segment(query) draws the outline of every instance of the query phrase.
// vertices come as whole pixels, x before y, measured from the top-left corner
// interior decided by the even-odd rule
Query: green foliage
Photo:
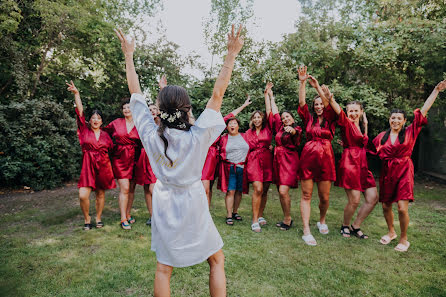
[[[80,172],[80,159],[81,153],[76,133],[76,124],[72,115],[65,111],[63,105],[56,102],[50,97],[44,97],[39,99],[27,100],[23,102],[16,102],[0,106],[0,128],[3,132],[0,136],[0,186],[7,187],[18,185],[25,185],[37,190],[49,187],[60,186],[62,182],[70,180]]]

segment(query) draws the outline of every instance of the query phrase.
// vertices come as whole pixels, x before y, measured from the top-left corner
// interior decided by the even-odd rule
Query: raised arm
[[[272,82],[268,82],[266,85],[264,93],[265,99],[265,106],[266,116],[270,116],[269,115],[271,111],[271,107],[270,94],[270,92],[272,97],[272,90],[273,84]]]
[[[426,101],[421,109],[421,113],[422,113],[424,117],[428,114],[427,113],[435,101],[439,93],[440,92],[446,89],[446,80],[444,80],[439,83],[436,86]]]
[[[235,118],[235,116],[236,116],[245,108],[252,103],[250,99],[249,93],[248,95],[247,93],[247,98],[243,104],[239,107],[231,112]]]
[[[368,121],[366,116],[366,112],[364,110],[363,115],[363,123],[364,131],[364,135],[367,135],[368,133]]]
[[[277,106],[275,102],[275,100],[272,89],[270,89],[268,93],[270,98],[271,106],[271,110],[273,114],[274,115],[279,113],[278,107]]]
[[[328,98],[329,103],[334,111],[338,116],[341,112],[341,108],[337,102],[335,100],[333,95],[330,91],[328,87],[326,85],[322,85],[321,90],[325,98]]]
[[[316,78],[310,75],[308,76],[310,85],[314,88],[315,88],[323,103],[326,108],[330,103],[329,100],[329,98],[326,98],[323,91]]]
[[[301,66],[298,68],[299,86],[299,106],[302,107],[306,104],[306,92],[305,87],[306,81],[308,77],[307,72],[307,66]]]
[[[73,81],[70,81],[70,83],[66,83],[68,87],[67,90],[74,94],[76,107],[79,113],[79,117],[83,115],[83,107],[79,92],[75,85],[74,85]]]
[[[131,94],[137,93],[142,94],[137,73],[134,66],[133,55],[135,47],[135,40],[128,41],[124,35],[124,34],[121,29],[115,31],[121,43],[121,47],[125,57],[126,67],[126,73],[129,90]]]
[[[241,36],[242,26],[239,27],[238,32],[234,35],[234,25],[232,25],[232,29],[230,34],[228,34],[228,52],[225,59],[224,63],[217,79],[215,83],[211,99],[208,102],[206,107],[218,111],[220,111],[221,106],[224,94],[228,86],[234,65],[236,56],[237,56],[243,46],[244,40],[243,36]]]

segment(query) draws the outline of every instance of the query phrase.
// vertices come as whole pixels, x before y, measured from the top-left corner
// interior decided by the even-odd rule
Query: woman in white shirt
[[[189,121],[190,100],[185,89],[178,86],[166,86],[159,94],[157,100],[160,111],[161,124],[157,126],[143,97],[133,62],[134,40],[128,42],[121,30],[116,32],[120,40],[126,63],[126,71],[129,90],[132,95],[130,104],[135,123],[142,142],[148,154],[149,160],[157,179],[153,192],[152,237],[152,250],[156,252],[157,264],[154,287],[154,296],[170,296],[170,278],[174,267],[183,267],[198,264],[207,259],[210,266],[209,284],[211,296],[226,296],[226,281],[224,269],[224,256],[222,250],[223,242],[210,216],[206,195],[201,180],[202,170],[209,147],[224,130],[225,126],[220,110],[223,98],[231,76],[235,60],[243,45],[243,39],[240,35],[242,29],[241,25],[236,35],[232,25],[232,32],[228,36],[228,52],[221,70],[215,83],[212,95],[204,111],[192,126]]]

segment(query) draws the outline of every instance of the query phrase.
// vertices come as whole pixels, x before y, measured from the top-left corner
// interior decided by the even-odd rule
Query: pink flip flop
[[[397,237],[396,233],[395,235],[391,237],[386,234],[387,235],[382,236],[380,240],[380,243],[384,245],[388,245],[391,241],[397,238]]]
[[[395,248],[394,247],[395,251],[403,252],[407,252],[407,251],[410,246],[410,244],[407,240],[407,245],[405,245],[401,243],[399,243]]]

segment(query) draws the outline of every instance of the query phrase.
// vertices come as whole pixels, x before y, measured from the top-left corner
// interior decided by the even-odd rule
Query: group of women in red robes
[[[121,106],[124,118],[118,118],[102,129],[102,116],[99,110],[93,111],[90,120],[86,122],[82,103],[79,93],[72,80],[67,89],[75,95],[76,115],[79,139],[83,154],[82,168],[78,185],[80,201],[85,220],[84,229],[89,230],[93,226],[89,213],[89,197],[92,190],[96,192],[96,227],[101,229],[104,225],[101,216],[105,200],[105,191],[116,187],[115,179],[117,179],[120,188],[119,199],[119,205],[121,216],[121,228],[126,229],[131,229],[131,225],[135,220],[130,213],[134,198],[135,184],[143,185],[145,190],[147,207],[151,214],[151,200],[146,198],[151,196],[151,189],[156,181],[156,178],[152,171],[145,151],[141,144],[132,116],[129,106],[129,98],[123,98]],[[157,109],[155,105],[152,112],[157,113]]]

